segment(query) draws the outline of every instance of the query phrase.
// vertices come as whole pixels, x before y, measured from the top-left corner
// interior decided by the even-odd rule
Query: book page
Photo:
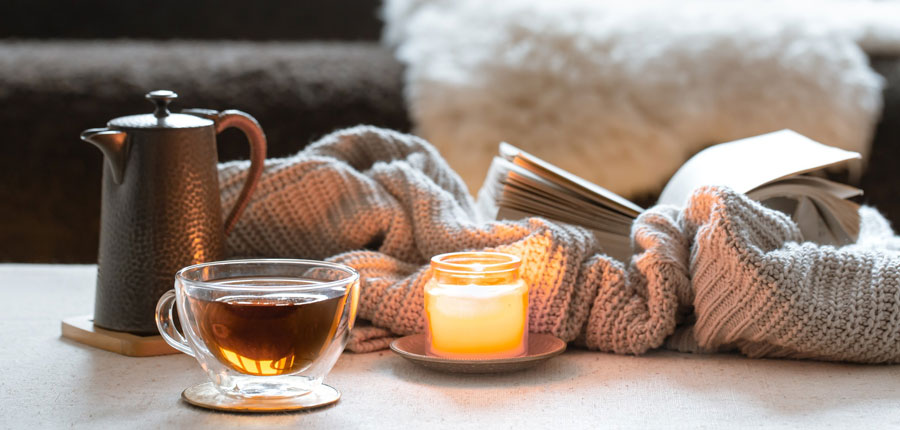
[[[846,199],[848,197],[861,194],[862,190],[822,179],[801,176],[783,180],[761,187],[748,193],[748,196],[769,206],[768,201],[775,199],[793,199],[798,203],[794,211],[786,211],[798,225],[806,240],[810,240],[820,244],[842,245],[856,241],[859,231],[859,205]],[[853,190],[859,192],[854,194]]]
[[[503,141],[499,147],[500,156],[538,175],[547,177],[549,181],[560,185],[588,199],[595,201],[599,205],[615,210],[629,217],[636,218],[644,209],[612,192],[579,177],[521,150]]]
[[[603,252],[621,261],[628,262],[632,254],[632,247],[629,233],[613,233],[601,230],[590,229],[601,246]],[[536,215],[530,212],[508,207],[501,207],[497,215],[497,220],[515,220],[526,219]],[[565,220],[544,216],[555,221],[571,224],[574,223]],[[573,224],[576,225],[584,226],[580,224]]]
[[[523,202],[531,202],[535,204],[535,211],[540,206],[550,207],[565,211],[574,216],[588,217],[595,220],[599,224],[609,224],[612,229],[616,225],[630,228],[633,218],[622,214],[607,207],[585,199],[567,189],[545,179],[517,165],[513,165],[504,182],[503,192],[501,196],[501,202],[520,194]],[[618,231],[618,228],[611,231]]]
[[[786,184],[799,185],[821,189],[834,196],[841,199],[848,199],[853,197],[860,196],[864,193],[862,189],[841,183],[818,177],[806,175],[796,176],[776,181],[756,188],[747,194],[753,198],[755,192],[770,188],[774,188],[777,191],[779,187]]]
[[[817,170],[851,160],[861,158],[860,154],[821,144],[790,130],[784,130],[712,146],[698,153],[684,164],[667,183],[657,203],[682,206],[693,191],[698,187],[706,185],[718,185],[727,186],[740,193],[746,193],[763,185],[792,176]]]
[[[536,216],[542,216],[599,230],[628,236],[633,218],[578,193],[535,172],[501,157],[495,157],[490,166],[486,180],[478,194],[477,211],[483,220],[495,219],[501,208],[516,208]]]

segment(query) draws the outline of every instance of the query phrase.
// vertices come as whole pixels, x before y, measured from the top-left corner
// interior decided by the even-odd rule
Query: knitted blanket
[[[427,262],[432,255],[455,251],[488,248],[522,257],[521,275],[530,285],[530,332],[549,333],[595,350],[637,355],[662,346],[688,351],[716,351],[735,348],[752,357],[784,357],[876,363],[900,362],[900,237],[894,236],[886,221],[874,209],[862,208],[862,226],[858,244],[837,248],[804,243],[796,225],[784,214],[770,210],[728,189],[712,187],[698,189],[684,208],[655,207],[642,214],[633,225],[632,237],[636,253],[629,263],[609,258],[587,230],[535,218],[519,221],[479,221],[465,186],[431,145],[416,137],[370,127],[358,127],[330,134],[292,157],[267,160],[264,175],[246,211],[227,241],[231,255],[325,259],[355,267],[364,278],[357,315],[372,325],[355,327],[348,349],[359,352],[385,348],[393,336],[424,332],[423,287],[430,275]],[[224,208],[236,202],[249,162],[230,162],[219,166]]]

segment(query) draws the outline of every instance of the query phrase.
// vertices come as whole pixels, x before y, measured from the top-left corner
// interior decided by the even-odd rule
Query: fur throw
[[[507,0],[485,2],[470,0],[388,0],[384,9],[386,21],[385,40],[406,65],[406,97],[418,134],[433,143],[474,192],[478,188],[500,141],[506,141],[627,197],[658,190],[686,159],[707,145],[788,128],[824,143],[865,154],[881,109],[882,78],[870,69],[863,48],[885,53],[900,46],[900,27],[892,17],[900,16],[900,3],[772,2],[600,2],[581,0],[542,2]]]

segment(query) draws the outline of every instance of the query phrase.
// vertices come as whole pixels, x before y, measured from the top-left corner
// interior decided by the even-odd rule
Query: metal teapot
[[[154,314],[157,299],[172,287],[175,272],[188,265],[223,259],[225,249],[225,237],[233,228],[261,174],[266,153],[266,139],[257,121],[247,114],[236,110],[217,111],[194,109],[172,114],[167,106],[178,95],[171,91],[161,90],[148,93],[145,97],[156,105],[153,114],[125,116],[108,121],[107,127],[85,130],[80,138],[98,147],[104,155],[100,238],[94,324],[102,328],[138,334],[157,334]],[[248,136],[251,152],[251,167],[240,197],[223,223],[217,167],[216,134],[233,126]]]

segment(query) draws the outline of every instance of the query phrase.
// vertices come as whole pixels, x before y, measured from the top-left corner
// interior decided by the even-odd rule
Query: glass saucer
[[[546,334],[529,333],[528,350],[524,356],[511,358],[489,359],[466,359],[434,357],[426,354],[427,338],[425,334],[418,334],[400,338],[392,342],[390,346],[393,351],[402,357],[416,364],[432,369],[446,372],[461,373],[496,373],[517,371],[529,368],[544,362],[549,359],[564,352],[566,348],[566,342],[552,335]]]
[[[304,410],[322,407],[335,403],[340,399],[341,395],[339,391],[329,385],[321,384],[307,394],[295,397],[271,399],[258,399],[234,397],[225,395],[218,391],[211,382],[206,382],[185,389],[182,394],[182,398],[185,402],[198,407],[222,411],[249,413],[267,413]]]

